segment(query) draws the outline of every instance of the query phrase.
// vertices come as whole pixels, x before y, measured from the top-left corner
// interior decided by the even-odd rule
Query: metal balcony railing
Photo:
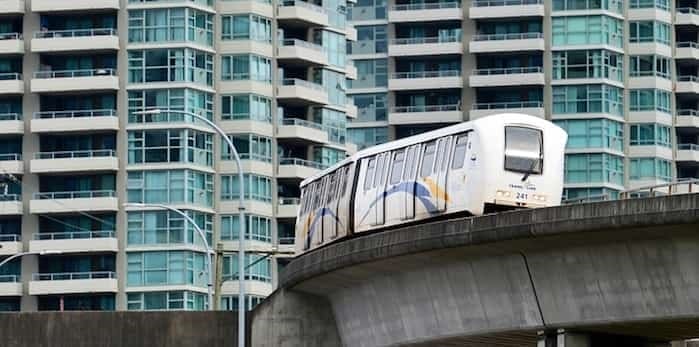
[[[285,39],[280,42],[282,46],[294,46],[306,48],[321,52],[323,51],[323,47],[320,45],[310,42],[298,39]]]
[[[67,151],[41,152],[35,153],[35,159],[54,159],[77,158],[84,158],[107,157],[116,157],[116,153],[114,150],[104,149],[99,150],[89,150]]]
[[[0,73],[0,80],[22,80],[22,74],[20,73]]]
[[[40,200],[59,199],[69,199],[92,198],[116,197],[116,192],[113,190],[93,190],[89,191],[72,191],[54,192],[50,192],[34,193],[34,199]]]
[[[300,79],[285,79],[283,80],[282,81],[282,85],[287,86],[299,86],[320,91],[324,91],[323,86],[319,84],[312,82]]]
[[[699,80],[699,76],[691,75],[685,75],[681,76],[678,76],[677,78],[677,82],[696,82]]]
[[[96,109],[92,110],[76,110],[56,111],[34,112],[34,119],[46,119],[69,118],[81,118],[104,117],[110,116],[115,118],[117,115],[117,111],[112,109]]]
[[[76,272],[54,273],[33,273],[33,281],[44,281],[67,280],[73,280],[96,279],[116,279],[116,274],[112,271],[95,271],[91,272]]]
[[[681,42],[677,42],[676,45],[677,48],[695,48],[695,49],[699,48],[699,44],[698,42],[688,41],[685,41]]]
[[[438,112],[457,111],[461,110],[461,104],[450,104],[448,105],[426,105],[404,106],[396,106],[391,108],[391,113],[404,113],[427,112]]]
[[[0,161],[16,161],[21,160],[22,156],[21,154],[15,153],[7,153],[3,154],[0,154]]]
[[[677,116],[699,116],[699,111],[698,111],[695,109],[680,109],[676,111]]]
[[[472,36],[472,41],[488,41],[511,40],[538,39],[543,39],[543,33],[533,32],[528,33],[521,33],[499,34],[476,34]]]
[[[297,118],[283,118],[281,121],[281,125],[290,126],[300,126],[317,129],[320,130],[324,130],[324,128],[322,124],[321,124],[306,120]]]
[[[17,242],[21,240],[21,235],[13,234],[0,234],[0,242]]]
[[[328,12],[325,8],[305,1],[295,0],[284,0],[286,1],[281,1],[279,4],[280,7],[300,7],[308,9],[322,14],[326,14],[326,16]]]
[[[490,7],[511,6],[536,5],[543,4],[543,0],[476,0],[471,3],[471,7]]]
[[[66,78],[88,77],[107,76],[116,76],[116,70],[111,68],[100,68],[98,69],[89,69],[67,70],[45,71],[39,71],[34,73],[34,78],[39,79]]]
[[[300,200],[299,198],[295,198],[279,197],[278,200],[279,205],[298,205],[300,204]]]
[[[23,37],[22,33],[18,33],[14,32],[16,33],[0,33],[0,40],[18,40],[23,39]]]
[[[472,109],[477,110],[504,109],[529,108],[543,108],[543,102],[539,101],[521,101],[519,102],[504,102],[482,103],[474,103]]]
[[[19,194],[0,194],[0,202],[3,201],[7,202],[8,201],[21,201],[21,195]]]
[[[279,158],[279,165],[292,165],[309,167],[321,170],[327,168],[327,165],[313,161],[308,160],[299,158]]]
[[[524,74],[543,73],[543,67],[513,67],[511,68],[495,68],[477,69],[473,70],[473,75],[492,75],[515,74]]]
[[[11,121],[22,120],[22,115],[18,113],[3,113],[5,114],[0,114],[0,121]]]
[[[461,70],[438,70],[436,71],[427,71],[405,72],[400,72],[392,73],[391,76],[392,79],[407,79],[428,78],[451,77],[461,77]]]
[[[85,231],[63,232],[40,233],[34,234],[34,240],[58,240],[81,239],[111,238],[115,238],[115,231],[111,230],[104,231]]]
[[[64,38],[83,37],[106,36],[117,36],[117,30],[112,28],[95,28],[91,29],[63,30],[43,31],[35,32],[34,35],[35,38]]]
[[[455,1],[447,1],[449,2],[426,3],[402,4],[395,5],[391,7],[391,11],[408,11],[427,10],[440,9],[461,8],[461,2]]]
[[[295,238],[293,237],[278,237],[278,243],[281,245],[293,245],[295,242]]]
[[[391,39],[390,43],[394,45],[406,45],[423,44],[442,43],[446,43],[461,42],[461,36],[457,35],[450,35],[452,36],[430,37],[401,38]]]
[[[656,185],[652,185],[619,192],[619,199],[625,199],[641,197],[652,197],[660,195],[670,195],[687,194],[699,191],[699,179],[679,179],[675,181]]]
[[[18,275],[0,275],[0,283],[18,283],[20,278],[20,276]]]
[[[665,10],[669,10],[668,4],[665,2],[657,0],[631,0],[629,4],[629,8],[635,9],[642,8],[656,8]]]
[[[691,14],[695,15],[699,14],[699,10],[695,8],[689,7],[684,7],[680,8],[676,8],[676,13]]]
[[[678,144],[677,147],[678,150],[682,150],[699,151],[699,144],[686,143],[684,144]]]

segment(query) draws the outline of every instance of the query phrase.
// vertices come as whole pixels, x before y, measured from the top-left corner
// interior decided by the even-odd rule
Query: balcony
[[[459,104],[452,105],[433,105],[411,106],[400,106],[392,107],[388,115],[388,120],[389,124],[394,125],[424,124],[429,123],[455,123],[464,121],[463,113]]]
[[[699,76],[689,75],[687,76],[678,76],[677,79],[675,91],[677,93],[686,93],[699,94]]]
[[[23,14],[25,11],[25,0],[2,0],[0,3],[0,13],[5,14]]]
[[[13,153],[9,154],[0,154],[0,172],[7,174],[7,173],[17,175],[22,175],[24,172],[24,166],[21,154]]]
[[[518,113],[525,114],[541,118],[545,118],[545,114],[542,101],[522,101],[520,102],[505,102],[483,103],[475,103],[470,112],[470,120],[473,120],[487,116],[500,113]]]
[[[21,73],[0,73],[0,94],[4,95],[13,94],[24,94],[24,84]]]
[[[4,33],[0,35],[0,54],[23,54],[25,50],[23,37],[21,33]],[[4,1],[0,1],[0,4],[4,3]]]
[[[296,118],[287,118],[282,120],[278,127],[277,134],[278,139],[287,143],[308,144],[325,144],[329,142],[329,135],[322,125],[314,122]]]
[[[258,14],[268,18],[274,18],[274,8],[271,2],[259,1],[249,1],[227,0],[217,1],[218,5],[218,12],[222,14],[236,14],[249,13]]]
[[[13,215],[23,215],[23,208],[21,196],[17,194],[2,194],[0,197],[0,215],[4,216]]]
[[[97,110],[76,110],[40,112],[34,113],[34,119],[31,120],[30,126],[32,132],[37,133],[64,132],[89,131],[115,131],[119,130],[119,121],[116,110],[102,109]]]
[[[46,31],[36,32],[31,42],[31,51],[37,53],[51,53],[56,52],[79,51],[119,50],[119,40],[116,29],[105,28],[99,29],[62,30],[52,31]]]
[[[16,254],[22,252],[23,249],[20,235],[6,234],[0,234],[0,255],[6,256]],[[2,282],[2,278],[0,275],[0,282]]]
[[[34,233],[34,239],[30,241],[29,246],[30,252],[38,252],[50,250],[53,251],[60,251],[64,253],[91,251],[90,252],[118,252],[118,241],[114,231],[77,231],[75,232],[39,233]]]
[[[631,72],[627,87],[633,89],[661,89],[670,92],[672,91],[673,85],[672,81],[669,79],[669,75],[665,74],[661,74],[653,71],[644,71],[640,72]]]
[[[514,68],[501,68],[479,69],[474,70],[472,74],[469,78],[469,83],[470,87],[487,87],[510,86],[539,85],[543,85],[545,81],[544,75],[542,67],[516,67]]]
[[[492,53],[518,51],[543,51],[545,47],[544,38],[542,33],[515,33],[513,34],[479,34],[473,35],[471,42],[469,44],[469,49],[471,53]]]
[[[277,177],[281,179],[292,179],[300,181],[313,175],[326,168],[326,166],[320,163],[308,160],[297,158],[280,158],[279,163]]]
[[[328,104],[328,95],[322,85],[304,80],[300,79],[284,79],[278,89],[277,98],[287,104],[298,105]]]
[[[23,296],[23,286],[18,275],[0,275],[0,296],[4,297],[9,296]]]
[[[297,217],[300,204],[300,198],[281,198],[281,196],[278,200],[277,213],[277,218],[283,218],[292,219]]]
[[[433,37],[411,38],[400,38],[391,40],[388,49],[389,56],[413,56],[432,55],[455,54],[463,54],[463,46],[460,37],[456,36],[450,37]]]
[[[684,8],[676,8],[676,17],[675,23],[676,25],[699,26],[699,10],[689,7]]]
[[[358,72],[356,67],[352,63],[346,62],[345,69],[345,74],[347,79],[356,80],[358,77]]]
[[[7,113],[5,114],[0,114],[0,135],[23,134],[24,132],[24,122],[22,118],[21,114],[13,113]]]
[[[93,191],[78,191],[56,192],[35,193],[30,203],[30,213],[38,214],[47,213],[62,213],[77,212],[118,211],[118,201],[115,190],[95,190]]]
[[[699,60],[699,43],[695,42],[687,41],[689,42],[677,42],[676,45],[675,55],[675,59],[680,59]]]
[[[281,41],[278,47],[278,53],[277,58],[281,63],[294,66],[317,65],[327,65],[327,55],[322,46],[306,41],[295,39],[289,39]]]
[[[460,70],[441,70],[439,71],[398,72],[391,74],[388,83],[389,90],[418,90],[431,89],[454,88],[462,88],[463,84]]]
[[[676,122],[675,127],[686,127],[699,128],[699,111],[692,109],[680,109],[676,111]]]
[[[281,25],[288,27],[306,27],[327,26],[329,25],[328,12],[323,7],[303,1],[297,0],[286,0],[280,2],[278,9],[277,19]]]
[[[77,294],[80,293],[97,293],[112,292],[116,293],[118,289],[116,274],[110,271],[98,271],[94,272],[53,273],[35,273],[32,279],[29,283],[29,295]]]
[[[55,152],[43,152],[35,153],[35,158],[31,160],[30,165],[31,172],[36,174],[43,173],[91,172],[92,171],[100,172],[109,171],[118,171],[118,159],[114,150],[102,149],[104,150],[57,151]]]
[[[676,161],[688,161],[699,162],[699,144],[677,144],[677,154]]]
[[[545,13],[544,5],[542,0],[476,0],[471,3],[469,14],[469,19],[491,19],[500,18],[523,17],[543,17]]]
[[[444,20],[462,20],[462,10],[460,2],[438,2],[436,3],[426,3],[404,4],[400,4],[392,6],[388,13],[389,22],[430,22]]]
[[[66,1],[44,0],[31,0],[31,12],[46,12],[69,11],[79,11],[102,10],[108,9],[111,10],[120,10],[120,0],[76,0]]]
[[[31,91],[34,93],[50,93],[105,90],[119,90],[119,80],[115,70],[110,68],[103,68],[101,69],[69,70],[55,71],[39,71],[35,73],[31,82]]]

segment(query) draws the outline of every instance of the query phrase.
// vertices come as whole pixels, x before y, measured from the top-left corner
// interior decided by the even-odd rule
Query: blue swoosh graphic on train
[[[428,212],[432,214],[438,212],[437,208],[429,199],[432,195],[430,189],[421,183],[416,181],[410,181],[406,182],[403,182],[383,192],[383,197],[384,199],[389,196],[396,193],[403,192],[410,194],[412,194],[424,205]],[[378,203],[381,196],[379,196],[372,201],[367,209],[367,211],[361,219],[359,224],[362,224],[375,205]],[[415,190],[413,194],[413,187],[415,187]]]
[[[314,214],[312,221],[308,227],[308,229],[305,240],[305,247],[306,249],[310,248],[310,244],[314,233],[318,224],[318,221],[321,220],[325,216],[329,216],[333,218],[340,226],[344,228],[344,226],[335,213],[329,208],[324,207],[317,210]]]

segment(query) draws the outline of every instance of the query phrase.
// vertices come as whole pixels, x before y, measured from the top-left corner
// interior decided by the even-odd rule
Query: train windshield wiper
[[[530,166],[528,170],[523,176],[521,179],[522,182],[526,181],[531,174],[532,173],[533,173],[534,168],[536,165],[541,159],[542,158],[537,158],[539,159],[532,160],[532,164]]]

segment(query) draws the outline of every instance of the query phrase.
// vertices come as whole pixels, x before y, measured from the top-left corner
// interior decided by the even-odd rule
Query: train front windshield
[[[543,139],[541,130],[531,128],[515,126],[505,126],[505,170],[530,174],[541,174],[543,166]]]

